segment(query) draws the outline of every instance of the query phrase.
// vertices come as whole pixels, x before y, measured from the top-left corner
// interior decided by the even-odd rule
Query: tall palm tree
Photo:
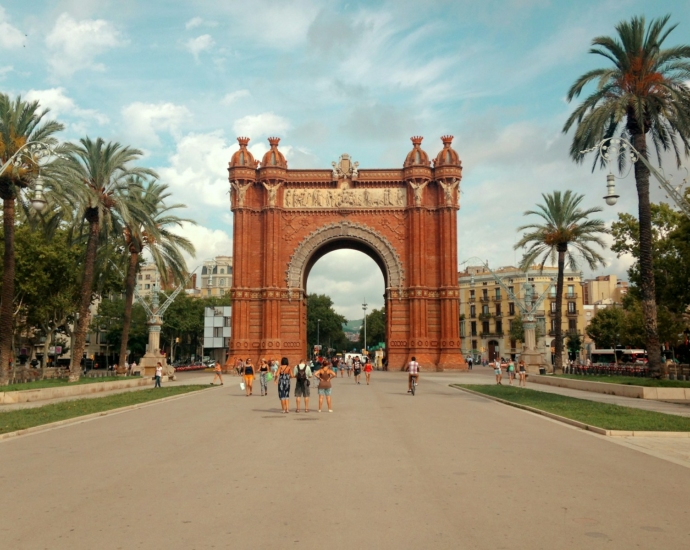
[[[15,262],[14,249],[15,203],[20,190],[29,186],[38,173],[38,165],[27,147],[25,155],[21,155],[17,162],[0,174],[0,197],[3,201],[4,253],[3,262],[3,274],[0,313],[0,385],[6,385],[9,380],[9,366],[12,355],[13,317]],[[59,122],[43,120],[49,110],[39,110],[39,102],[24,102],[19,96],[13,101],[6,95],[0,93],[0,166],[4,166],[23,146],[30,142],[34,142],[52,146],[58,142],[53,135],[64,128]]]
[[[128,339],[132,315],[133,298],[140,258],[145,249],[149,252],[163,283],[168,283],[171,275],[174,282],[183,283],[187,276],[187,266],[182,254],[183,250],[194,257],[195,249],[190,240],[171,231],[172,229],[181,227],[184,222],[195,224],[192,220],[178,217],[173,211],[179,208],[187,208],[184,204],[165,205],[164,201],[171,196],[166,185],[151,180],[142,185],[140,179],[136,185],[131,186],[128,193],[131,199],[132,221],[124,227],[124,236],[129,255],[126,283],[125,305],[120,354],[120,361],[124,362],[127,352]]]
[[[628,139],[644,158],[648,159],[647,136],[651,140],[660,166],[662,152],[672,150],[680,167],[681,157],[690,155],[690,89],[686,84],[690,76],[690,46],[684,45],[661,49],[664,42],[677,25],[666,28],[670,16],[652,20],[648,26],[644,17],[635,17],[616,26],[617,37],[604,36],[595,38],[590,53],[602,56],[613,64],[609,67],[592,70],[578,78],[568,92],[569,101],[579,96],[588,84],[596,82],[596,90],[579,105],[566,122],[563,131],[567,132],[573,125],[578,124],[570,150],[571,157],[578,162],[583,162],[583,151],[593,147],[604,138],[621,136]],[[652,235],[649,190],[649,169],[641,162],[635,162],[635,171],[639,216],[641,289],[650,371],[656,376],[661,376],[663,367],[657,325],[655,286],[652,257]],[[626,158],[621,154],[618,159],[619,169],[625,169]],[[604,159],[597,155],[594,167],[599,159],[603,165]]]
[[[75,381],[79,379],[81,369],[80,365],[84,350],[87,331],[89,326],[89,309],[92,299],[94,276],[94,267],[98,251],[101,232],[113,227],[115,211],[124,224],[131,222],[130,217],[127,192],[133,185],[131,177],[158,177],[152,170],[131,165],[142,156],[142,152],[116,142],[106,142],[100,137],[94,141],[87,137],[81,139],[78,144],[72,144],[65,149],[64,176],[70,183],[78,199],[78,211],[77,218],[85,221],[88,228],[77,325],[70,369],[70,381]]]
[[[598,235],[607,232],[604,222],[598,219],[587,219],[590,215],[603,210],[598,207],[582,210],[580,204],[584,197],[568,190],[563,193],[556,191],[552,194],[542,194],[545,203],[537,205],[537,210],[526,211],[523,215],[535,215],[541,218],[541,222],[520,226],[517,231],[529,230],[514,247],[516,249],[528,246],[522,261],[521,268],[526,271],[540,256],[541,270],[548,259],[552,264],[556,258],[558,267],[556,293],[555,332],[556,372],[560,372],[562,368],[563,339],[562,334],[562,306],[564,270],[566,259],[570,269],[574,270],[578,268],[576,255],[582,256],[592,270],[599,264],[605,265],[604,258],[591,248],[592,243],[605,247],[604,243]]]

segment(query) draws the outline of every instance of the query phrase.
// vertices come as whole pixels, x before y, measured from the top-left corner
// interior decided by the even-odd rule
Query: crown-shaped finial
[[[273,147],[277,147],[280,141],[280,138],[278,137],[270,137],[269,136],[268,141],[272,148]]]
[[[237,140],[240,146],[242,147],[246,147],[248,144],[250,140],[250,138],[246,137],[237,137]]]
[[[415,147],[419,147],[421,145],[423,138],[422,136],[414,136],[410,138],[412,142]]]
[[[444,146],[449,147],[451,144],[454,138],[454,136],[450,135],[441,136],[441,139],[444,145]]]

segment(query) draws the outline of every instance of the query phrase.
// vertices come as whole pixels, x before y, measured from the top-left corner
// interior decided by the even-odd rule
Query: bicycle
[[[416,391],[417,382],[417,378],[413,376],[411,379],[411,382],[410,387],[412,396],[414,396]]]

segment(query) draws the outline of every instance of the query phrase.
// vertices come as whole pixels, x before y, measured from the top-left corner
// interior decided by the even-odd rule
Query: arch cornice
[[[344,221],[329,224],[319,228],[308,235],[300,242],[291,256],[286,274],[286,282],[289,289],[298,289],[303,288],[303,280],[304,270],[312,256],[323,246],[333,241],[342,240],[358,241],[372,248],[379,256],[386,268],[388,287],[402,288],[404,280],[404,270],[398,254],[385,236],[369,227],[363,224]]]

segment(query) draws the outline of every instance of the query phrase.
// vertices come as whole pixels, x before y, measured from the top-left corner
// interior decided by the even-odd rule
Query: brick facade
[[[233,251],[234,269],[231,293],[233,303],[232,332],[229,347],[229,363],[240,357],[288,357],[292,365],[307,354],[306,327],[306,283],[311,267],[326,253],[343,248],[360,250],[374,259],[383,272],[385,284],[385,304],[388,322],[386,340],[389,369],[400,370],[414,355],[423,366],[440,370],[465,368],[459,333],[459,287],[457,277],[457,212],[462,169],[459,157],[451,147],[452,136],[443,136],[444,147],[432,164],[421,146],[422,137],[412,137],[414,146],[401,169],[360,170],[346,154],[329,170],[290,170],[278,147],[278,138],[268,138],[271,148],[259,164],[247,149],[248,138],[238,138],[240,149],[233,156],[229,165],[234,231]]]

